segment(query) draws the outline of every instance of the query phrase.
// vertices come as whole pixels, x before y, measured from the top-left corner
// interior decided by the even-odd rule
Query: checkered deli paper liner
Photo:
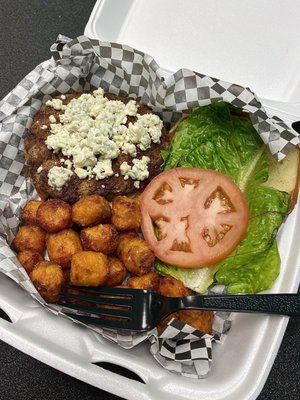
[[[207,105],[214,101],[223,100],[249,112],[253,124],[264,142],[268,144],[273,155],[279,160],[283,159],[293,145],[299,145],[299,136],[291,131],[279,118],[267,116],[257,97],[247,88],[215,79],[187,69],[181,69],[172,75],[165,77],[162,70],[152,57],[128,46],[114,43],[92,40],[85,36],[81,36],[72,40],[61,35],[51,48],[52,58],[40,64],[21,81],[0,103],[0,270],[15,281],[43,305],[56,314],[62,314],[65,309],[56,305],[47,305],[40,296],[9,246],[14,237],[19,224],[20,210],[28,200],[38,196],[26,175],[23,152],[23,138],[31,124],[34,116],[42,104],[54,95],[66,93],[90,91],[102,86],[104,91],[119,95],[128,95],[149,106],[162,117],[165,124],[170,127],[183,115],[188,114],[194,107]],[[231,322],[229,313],[215,313],[212,335],[204,334],[173,319],[158,338],[156,329],[146,334],[124,334],[120,332],[89,326],[94,330],[125,348],[131,348],[145,340],[150,340],[150,352],[162,366],[170,371],[189,377],[200,378],[207,376],[211,366],[213,341],[221,342],[230,328]],[[225,288],[215,287],[214,291],[221,291]]]

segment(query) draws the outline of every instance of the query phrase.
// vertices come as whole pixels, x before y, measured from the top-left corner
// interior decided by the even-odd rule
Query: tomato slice
[[[185,268],[198,268],[214,264],[229,255],[245,235],[248,224],[248,207],[244,195],[236,184],[228,177],[214,170],[193,168],[176,168],[162,173],[155,177],[146,188],[141,197],[142,222],[141,226],[144,237],[157,257],[161,260],[172,265]]]

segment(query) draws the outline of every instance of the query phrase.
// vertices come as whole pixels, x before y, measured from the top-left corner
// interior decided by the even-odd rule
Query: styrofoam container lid
[[[154,0],[150,2],[145,0],[98,0],[85,30],[87,36],[98,39],[123,43],[150,54],[167,73],[184,67],[219,79],[249,87],[260,97],[265,107],[275,114],[283,113],[283,119],[288,123],[290,119],[295,120],[300,119],[300,32],[299,28],[300,12],[300,2],[293,0],[278,0],[270,2],[269,0],[233,0],[225,2],[221,0]]]

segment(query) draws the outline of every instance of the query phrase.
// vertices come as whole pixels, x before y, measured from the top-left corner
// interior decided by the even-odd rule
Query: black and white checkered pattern
[[[214,313],[212,331],[211,335],[203,333],[186,324],[174,318],[169,321],[164,331],[158,336],[156,330],[148,334],[151,344],[150,351],[156,360],[165,368],[175,373],[192,378],[205,378],[208,374],[210,370],[212,361],[212,343],[223,343],[232,323],[232,314],[218,311]],[[225,286],[221,285],[217,285],[209,290],[209,294],[221,294],[225,292]]]
[[[249,89],[200,74],[187,69],[181,69],[169,77],[165,77],[161,69],[152,57],[128,46],[115,43],[97,41],[81,36],[72,40],[61,35],[51,49],[53,57],[39,65],[22,80],[0,103],[0,271],[17,282],[36,299],[54,313],[61,314],[66,310],[56,305],[46,305],[40,296],[9,246],[19,224],[20,209],[29,198],[36,198],[36,193],[26,176],[26,170],[23,152],[23,138],[31,124],[34,116],[42,104],[53,95],[74,92],[90,91],[99,87],[108,92],[119,95],[128,95],[151,107],[154,111],[160,114],[168,127],[196,107],[209,104],[214,101],[223,100],[249,112],[254,126],[275,157],[281,161],[292,146],[299,146],[299,135],[293,133],[279,118],[267,116],[259,100]],[[228,313],[215,313],[212,335],[205,335],[176,320],[172,320],[159,338],[156,330],[143,334],[129,334],[91,326],[90,328],[125,348],[130,348],[147,339],[151,341],[151,352],[158,362],[170,371],[186,376],[197,378],[206,376],[210,369],[212,342],[221,342],[232,324]]]
[[[212,346],[213,336],[202,333],[176,319],[172,319],[168,324],[166,328],[158,338],[155,333],[150,336],[151,347],[150,348],[151,353],[160,364],[168,370],[184,376],[195,378],[202,378],[206,377],[210,370],[212,359]]]

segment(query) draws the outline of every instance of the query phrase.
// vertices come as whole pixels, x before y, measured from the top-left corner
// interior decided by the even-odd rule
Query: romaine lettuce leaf
[[[256,293],[260,291],[266,290],[271,288],[279,273],[280,269],[280,258],[276,240],[275,242],[263,252],[246,257],[241,261],[239,257],[234,257],[223,263],[222,268],[217,273],[217,281],[227,286],[228,293]]]
[[[176,135],[168,149],[164,151],[163,157],[165,161],[164,168],[168,169],[178,167],[193,167],[214,169],[230,177],[241,189],[245,195],[249,206],[250,218],[247,234],[231,255],[221,262],[214,266],[201,268],[194,271],[172,267],[159,262],[156,269],[161,273],[170,275],[180,280],[187,286],[202,293],[210,285],[214,274],[217,282],[228,286],[228,292],[253,293],[270,288],[278,275],[280,266],[280,258],[275,240],[276,234],[288,211],[290,198],[288,194],[261,185],[268,180],[268,150],[247,117],[242,116],[241,112],[225,102],[217,102],[208,106],[199,108],[180,124],[176,130]]]
[[[277,232],[284,219],[289,206],[290,196],[286,193],[265,187],[258,187],[247,196],[250,208],[250,217],[248,230],[246,236],[229,256],[217,265],[216,281],[228,286],[228,291],[234,293],[254,293],[271,288],[278,275],[280,268],[280,257],[278,252],[276,238]]]
[[[164,154],[165,160],[164,169],[168,169],[178,167],[193,167],[213,169],[218,171],[230,177],[235,183],[244,182],[246,181],[252,170],[260,159],[265,147],[263,143],[249,119],[239,114],[237,115],[231,113],[233,109],[229,104],[222,102],[217,102],[210,105],[196,109],[188,118],[182,121],[177,128],[175,137],[170,146]],[[264,173],[262,178],[267,181],[267,161],[266,161]]]
[[[209,267],[197,268],[195,269],[179,268],[165,264],[157,259],[155,265],[155,270],[163,275],[169,275],[183,282],[185,286],[199,293],[204,293],[209,286],[213,283],[214,279],[214,275],[217,268]]]

